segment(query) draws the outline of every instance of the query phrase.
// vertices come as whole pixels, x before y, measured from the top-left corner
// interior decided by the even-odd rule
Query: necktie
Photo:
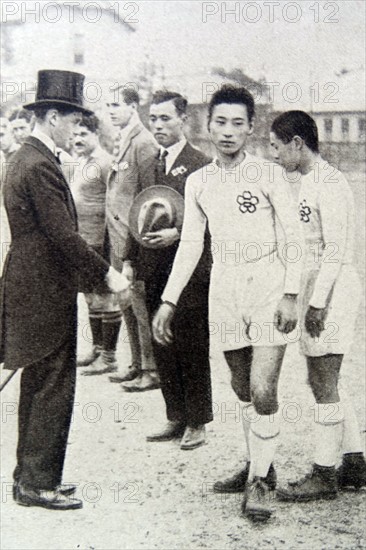
[[[60,154],[61,156],[61,151],[62,150],[58,149],[55,154],[56,160],[59,165],[61,165],[61,161]]]
[[[168,150],[164,150],[159,157],[157,163],[156,167],[157,173],[158,178],[164,177],[166,174],[166,158],[168,154]]]

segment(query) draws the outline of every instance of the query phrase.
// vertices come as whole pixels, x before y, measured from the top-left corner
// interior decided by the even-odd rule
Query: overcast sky
[[[335,80],[335,74],[344,68],[354,71],[360,81],[360,93],[364,95],[365,40],[364,36],[366,3],[362,0],[345,0],[334,2],[322,2],[306,1],[288,2],[284,0],[273,2],[260,1],[224,2],[177,1],[144,1],[137,2],[139,10],[135,17],[139,22],[135,24],[138,33],[150,41],[154,60],[165,65],[168,73],[180,75],[191,74],[212,66],[221,66],[227,69],[240,67],[249,75],[255,78],[265,76],[269,81],[280,82],[280,89],[292,80],[307,90],[310,83],[319,82],[320,86]],[[236,6],[240,12],[233,16],[227,12]]]
[[[275,86],[274,107],[281,109],[289,106],[284,93],[287,83],[294,82],[302,89],[302,97],[295,107],[309,108],[310,86],[318,93],[320,102],[335,90],[326,85],[335,81],[340,90],[336,95],[339,107],[347,109],[361,109],[364,104],[365,72],[365,22],[366,0],[307,1],[263,0],[232,2],[202,2],[198,0],[174,0],[100,1],[79,0],[78,5],[101,4],[118,8],[121,19],[133,21],[135,52],[130,62],[132,70],[147,55],[158,65],[163,65],[168,76],[174,76],[173,83],[185,82],[191,75],[199,85],[201,75],[207,75],[212,67],[217,66],[230,70],[238,67],[255,80],[264,76],[267,81],[280,84]],[[3,4],[25,5],[30,8],[34,1],[14,0]],[[106,73],[113,70],[115,58],[124,53],[111,51],[111,68],[106,67]],[[290,95],[296,94],[296,88],[286,89]],[[47,0],[42,0],[36,4],[53,4]],[[337,77],[342,70],[348,70],[347,74]],[[96,24],[95,35],[98,41],[98,28]],[[57,56],[55,52],[55,66],[57,66]],[[194,90],[197,84],[193,81]]]

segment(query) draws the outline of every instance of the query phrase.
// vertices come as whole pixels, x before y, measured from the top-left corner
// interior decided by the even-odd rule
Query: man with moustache
[[[70,190],[60,167],[58,148],[64,147],[80,121],[82,114],[92,114],[82,105],[83,75],[67,71],[43,70],[38,72],[38,84],[35,102],[24,107],[34,111],[36,119],[34,131],[15,155],[4,184],[4,199],[12,236],[12,243],[5,263],[0,292],[0,361],[10,370],[23,368],[19,401],[17,463],[14,473],[13,496],[18,504],[57,510],[82,508],[82,501],[71,497],[77,487],[62,484],[63,468],[74,400],[76,372],[77,296],[80,276],[91,284],[104,284],[113,292],[125,291],[130,284],[78,235],[76,211]]]
[[[73,184],[71,188],[78,216],[79,233],[92,248],[102,256],[107,258],[108,254],[104,246],[106,221],[105,216],[105,209],[107,178],[112,162],[112,157],[101,147],[98,134],[99,130],[99,120],[96,115],[87,116],[83,115],[81,122],[74,132],[74,143],[73,148],[77,161],[73,177]],[[85,289],[85,298],[88,305],[90,326],[92,335],[92,348],[87,355],[77,361],[79,366],[87,366],[94,362],[97,366],[101,361],[105,372],[112,372],[118,369],[115,354],[121,322],[121,312],[118,302],[118,297],[111,293],[101,293],[93,289]],[[88,375],[91,369],[87,369],[82,375]]]
[[[206,238],[205,246],[198,265],[188,286],[176,306],[172,341],[169,346],[154,345],[155,357],[161,382],[161,387],[166,406],[168,422],[160,431],[147,437],[147,441],[164,441],[182,437],[181,448],[187,450],[196,448],[205,443],[205,424],[212,420],[212,405],[209,357],[208,316],[208,290],[211,259],[209,238]],[[157,184],[167,186],[184,196],[186,180],[191,173],[208,164],[209,159],[200,151],[187,142],[183,130],[187,117],[187,100],[178,93],[167,91],[159,91],[154,94],[150,108],[150,128],[160,147],[159,155],[152,156],[141,169],[139,181],[141,190]],[[145,281],[147,306],[151,318],[160,304],[161,295],[169,275],[179,243],[180,236],[177,227],[146,233],[145,238],[148,242],[149,248],[140,246],[136,263],[136,279]],[[139,386],[144,380],[125,382],[123,386],[130,391],[139,391]]]
[[[138,115],[139,95],[135,89],[129,86],[115,85],[111,90],[107,106],[112,124],[118,131],[113,154],[114,158],[107,182],[106,203],[106,218],[108,238],[110,249],[111,263],[119,271],[123,271],[128,277],[132,277],[131,268],[126,260],[129,231],[128,218],[129,211],[137,192],[141,167],[144,161],[157,152],[158,147],[156,142],[151,134],[142,123]],[[134,379],[145,369],[149,374],[149,383],[145,386],[146,390],[156,388],[158,383],[155,374],[156,370],[151,341],[151,332],[147,314],[143,289],[140,285],[135,285],[133,292],[133,304],[124,310],[123,315],[126,325],[131,352],[132,361],[130,366],[109,377],[111,382],[122,382]],[[98,374],[105,371],[105,366],[100,364],[94,364],[90,373]]]

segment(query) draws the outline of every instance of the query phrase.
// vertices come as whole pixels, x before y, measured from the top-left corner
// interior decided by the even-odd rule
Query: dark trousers
[[[42,490],[53,490],[61,483],[68,436],[72,415],[75,391],[76,367],[76,333],[73,333],[62,345],[49,356],[35,364],[24,369],[22,374],[18,416],[18,431],[17,464],[14,474],[14,479],[31,488]]]
[[[197,307],[187,307],[184,302],[179,304],[175,312],[172,328],[174,339],[170,346],[162,346],[154,343],[154,354],[161,383],[161,387],[166,406],[168,420],[181,422],[192,427],[207,423],[213,420],[209,352],[208,305],[207,288],[203,293],[197,298]],[[157,306],[156,296],[152,295],[147,291],[147,304],[149,312],[152,318]]]

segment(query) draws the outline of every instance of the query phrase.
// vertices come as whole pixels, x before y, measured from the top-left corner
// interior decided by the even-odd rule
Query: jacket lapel
[[[32,136],[29,136],[24,142],[32,146],[37,149],[53,163],[59,170],[62,173],[60,166],[55,156],[52,152],[43,142],[36,138]]]
[[[191,145],[187,142],[183,149],[176,159],[175,160],[168,174],[170,176],[174,175],[171,173],[176,169],[181,167],[186,168],[186,172],[185,171],[182,175],[187,174],[185,173],[190,171],[189,170],[189,160],[191,153],[193,149]]]
[[[131,141],[136,135],[140,133],[143,127],[142,123],[138,122],[135,126],[132,127],[130,131],[127,135],[125,139],[122,147],[120,151],[116,160],[117,164],[121,161],[127,150],[130,146],[131,145]]]
[[[52,151],[41,141],[33,136],[29,136],[25,141],[26,144],[30,145],[35,148],[49,160],[57,169],[59,173],[59,182],[62,186],[64,190],[66,197],[66,202],[71,215],[76,225],[77,225],[77,214],[76,210],[69,186],[62,171],[61,167]]]

